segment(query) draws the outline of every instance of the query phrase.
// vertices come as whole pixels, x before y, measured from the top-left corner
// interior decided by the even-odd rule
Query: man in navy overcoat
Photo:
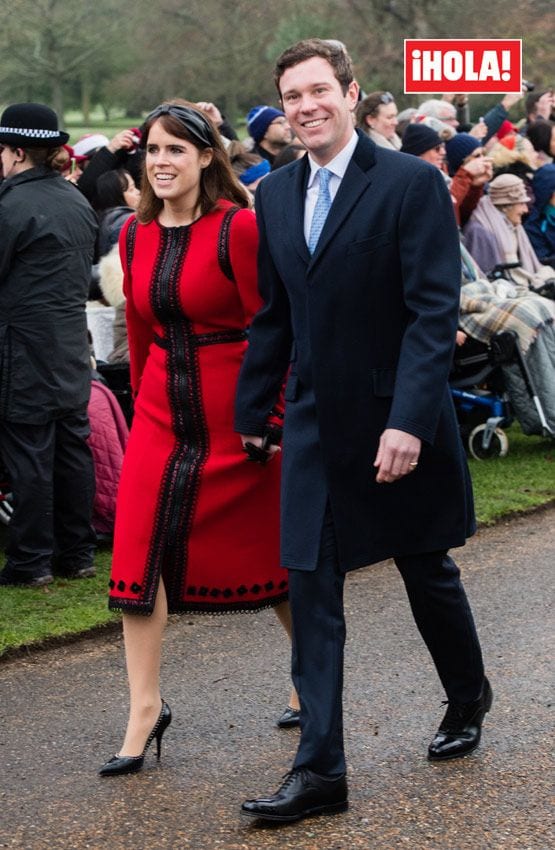
[[[470,480],[447,383],[457,326],[460,278],[460,249],[451,200],[440,171],[421,160],[379,147],[352,127],[358,92],[349,57],[338,43],[311,39],[289,48],[278,60],[275,77],[286,116],[309,156],[269,175],[259,186],[256,203],[260,234],[259,285],[265,304],[254,320],[238,387],[235,425],[244,442],[262,448],[267,418],[286,375],[282,495],[282,563],[289,571],[293,632],[293,677],[301,702],[301,738],[294,765],[276,795],[244,802],[243,813],[260,818],[287,822],[310,814],[344,809],[348,803],[342,727],[342,690],[344,638],[343,587],[345,572],[393,556],[405,583],[415,620],[430,652],[447,695],[448,709],[427,754],[433,760],[463,756],[478,746],[482,722],[492,700],[472,615],[456,567],[446,550],[462,545],[475,528]]]

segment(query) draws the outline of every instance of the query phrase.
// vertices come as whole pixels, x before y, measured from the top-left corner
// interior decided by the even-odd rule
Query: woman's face
[[[385,137],[385,138],[390,139],[394,136],[397,125],[397,115],[398,111],[395,102],[379,105],[376,114],[367,116],[366,121],[371,128]]]
[[[515,227],[522,223],[522,217],[528,210],[528,203],[516,203],[505,207],[503,211],[508,219]]]
[[[420,158],[441,169],[445,158],[445,147],[443,143],[432,148],[420,155]]]
[[[127,206],[133,209],[137,209],[140,199],[140,192],[130,174],[127,174],[127,188],[123,192],[123,197]]]
[[[191,143],[166,131],[160,120],[156,120],[150,129],[146,145],[145,169],[147,178],[156,196],[165,203],[196,206],[200,192],[200,182],[202,170],[209,164],[212,158],[211,149],[200,151]]]

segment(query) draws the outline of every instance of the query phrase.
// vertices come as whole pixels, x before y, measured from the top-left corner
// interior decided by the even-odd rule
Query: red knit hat
[[[507,119],[502,122],[502,123],[496,132],[497,137],[500,141],[506,136],[515,132],[517,128]]]

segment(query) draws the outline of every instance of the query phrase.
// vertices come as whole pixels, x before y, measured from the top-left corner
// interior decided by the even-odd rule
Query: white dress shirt
[[[329,188],[332,204],[358,141],[358,137],[353,128],[353,133],[349,141],[341,151],[328,163],[324,167],[333,173],[329,181]],[[312,220],[319,191],[319,177],[318,172],[321,167],[309,156],[310,175],[306,191],[304,213],[304,233],[305,239],[308,245]]]

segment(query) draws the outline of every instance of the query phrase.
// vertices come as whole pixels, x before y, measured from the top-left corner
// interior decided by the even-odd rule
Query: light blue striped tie
[[[312,220],[311,225],[308,243],[308,247],[310,254],[314,253],[322,230],[326,220],[332,201],[329,189],[329,181],[332,175],[331,171],[325,168],[320,168],[318,172],[319,178],[319,190]]]

